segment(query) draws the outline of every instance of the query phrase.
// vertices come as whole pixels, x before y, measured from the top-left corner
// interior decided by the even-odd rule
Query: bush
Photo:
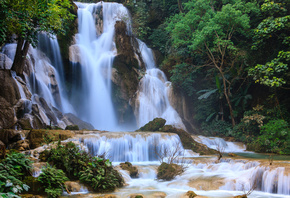
[[[80,179],[80,181],[90,186],[97,192],[114,191],[118,187],[122,187],[124,183],[122,176],[113,168],[110,161],[97,156],[93,157],[86,152],[80,149],[78,146],[71,142],[69,142],[64,146],[59,144],[56,149],[52,149],[48,155],[48,161],[53,162],[56,167],[62,169],[67,174],[69,178],[74,179]]]
[[[284,120],[280,119],[276,120],[272,120],[268,122],[268,123],[261,127],[260,136],[256,137],[258,138],[252,142],[248,144],[248,148],[257,152],[266,152],[282,154],[290,154],[290,131],[288,127],[288,123]]]
[[[51,167],[48,163],[47,166],[41,169],[42,171],[42,172],[38,178],[37,178],[40,183],[42,183],[42,186],[49,198],[54,198],[58,197],[62,194],[64,186],[64,182],[68,180],[68,179],[65,175],[65,174],[62,170]]]
[[[174,179],[177,175],[181,174],[184,170],[181,166],[173,163],[169,164],[164,162],[158,167],[157,172],[157,178],[159,179],[168,181]]]
[[[0,162],[0,196],[3,197],[18,197],[17,194],[18,194],[25,190],[26,192],[29,188],[30,187],[21,181],[24,179],[24,176],[28,175],[31,169],[31,165],[32,163],[25,155],[21,153],[12,152],[6,155],[8,156]]]
[[[207,123],[203,123],[202,125],[202,129],[206,135],[213,136],[217,136],[226,137],[230,135],[231,134],[232,126],[231,124],[225,121],[219,120],[214,120],[211,122]]]

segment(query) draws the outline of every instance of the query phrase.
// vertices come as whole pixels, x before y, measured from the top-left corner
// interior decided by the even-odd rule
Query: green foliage
[[[249,76],[252,76],[256,83],[258,83],[271,87],[280,87],[286,84],[285,75],[285,74],[288,70],[288,64],[285,64],[290,62],[290,51],[284,52],[285,51],[280,51],[277,57],[263,65],[259,64],[254,67],[249,69]]]
[[[1,19],[0,24],[4,24],[4,28],[1,28],[1,30],[4,34],[15,33],[21,38],[25,39],[33,45],[36,46],[37,40],[37,33],[41,32],[45,32],[49,34],[59,33],[63,35],[65,29],[65,25],[68,21],[72,20],[73,16],[69,11],[69,9],[71,6],[71,2],[68,0],[39,1],[29,0],[23,1],[5,0],[1,2],[1,6],[7,10],[1,10]]]
[[[78,146],[71,142],[69,142],[64,146],[59,144],[57,148],[51,150],[48,159],[49,162],[53,162],[56,167],[62,169],[67,174],[69,178],[74,179],[80,179],[80,181],[92,187],[95,191],[99,192],[112,191],[119,187],[123,186],[123,179],[121,175],[113,168],[110,161],[97,156],[92,157],[87,153],[79,148]]]
[[[65,174],[62,170],[51,167],[48,163],[47,166],[41,169],[42,172],[37,179],[41,183],[43,188],[47,194],[49,198],[54,198],[59,197],[62,193],[64,189],[64,182],[68,180],[68,179],[65,175]]]
[[[0,195],[3,197],[18,197],[17,194],[20,194],[23,190],[27,191],[29,187],[24,183],[22,181],[24,178],[24,176],[28,175],[30,171],[32,162],[23,154],[21,153],[12,152],[6,155],[8,156],[0,162]]]
[[[196,77],[198,71],[193,67],[190,65],[186,63],[181,63],[183,64],[178,64],[174,66],[172,70],[170,72],[172,75],[170,79],[174,84],[174,85],[179,87],[187,93],[187,95],[192,96],[195,91],[194,85]]]
[[[266,59],[268,61],[263,64],[259,64],[249,69],[249,76],[253,77],[256,83],[259,83],[271,87],[281,87],[286,84],[286,79],[288,70],[288,66],[290,62],[290,38],[289,34],[290,28],[290,17],[289,13],[290,9],[290,2],[288,1],[272,0],[274,1],[266,0],[261,6],[261,10],[265,18],[260,22],[254,31],[254,38],[253,36],[254,43],[252,47],[253,50],[264,50],[265,47],[270,49],[271,57]],[[275,43],[275,48],[272,48],[273,43]]]
[[[287,122],[283,120],[279,119],[277,120],[272,120],[268,122],[268,123],[261,127],[260,136],[254,141],[250,143],[249,143],[248,147],[258,152],[266,152],[282,154],[290,154],[290,144],[289,146],[290,138],[290,131]]]
[[[217,136],[226,137],[231,135],[232,128],[230,123],[220,120],[214,120],[211,122],[203,123],[202,125],[202,129],[206,135],[211,136]]]

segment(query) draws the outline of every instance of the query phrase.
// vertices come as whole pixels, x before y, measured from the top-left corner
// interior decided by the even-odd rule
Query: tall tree
[[[185,13],[181,13],[173,17],[172,20],[167,29],[171,34],[173,44],[177,47],[185,47],[197,54],[206,54],[207,57],[204,65],[195,65],[196,68],[205,67],[214,68],[207,71],[212,72],[217,72],[222,80],[223,90],[223,94],[228,105],[233,127],[235,125],[235,121],[233,109],[230,98],[231,94],[231,87],[234,82],[242,76],[243,69],[245,61],[245,57],[243,52],[239,47],[236,42],[238,40],[236,36],[246,36],[247,33],[250,27],[250,18],[248,14],[250,12],[258,6],[255,3],[247,2],[240,0],[230,0],[223,4],[224,1],[200,0],[192,0],[185,4]]]
[[[37,34],[41,32],[47,33],[48,35],[53,34],[59,34],[65,32],[66,23],[73,19],[73,15],[71,14],[69,10],[72,4],[71,0],[21,0],[17,1],[13,0],[3,0],[0,5],[0,6],[4,8],[1,12],[0,24],[4,26],[0,30],[3,35],[15,33],[17,36],[17,45],[16,52],[12,68],[19,75],[23,75],[24,62],[26,58],[30,44],[36,47],[37,41]],[[2,37],[2,42],[6,39]]]

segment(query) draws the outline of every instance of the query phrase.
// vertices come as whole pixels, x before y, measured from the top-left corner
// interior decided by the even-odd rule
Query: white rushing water
[[[139,46],[146,68],[146,73],[140,82],[138,98],[139,102],[139,106],[137,115],[138,125],[139,127],[143,126],[155,118],[160,117],[165,119],[167,125],[173,125],[179,128],[185,128],[180,117],[176,111],[171,105],[168,98],[168,92],[170,88],[170,83],[167,79],[165,75],[160,69],[156,68],[154,57],[151,49],[147,47],[145,43],[139,41]]]
[[[192,137],[198,142],[206,145],[208,147],[217,150],[219,149],[220,151],[228,153],[232,152],[233,153],[237,153],[246,152],[246,147],[243,143],[237,142],[230,142],[218,137],[213,137],[197,136]]]
[[[222,159],[220,163],[216,163],[216,158],[203,158],[195,154],[188,155],[192,161],[186,161],[186,171],[171,181],[157,181],[157,168],[159,164],[155,150],[156,145],[172,150],[182,143],[177,135],[168,133],[148,133],[136,132],[132,133],[104,133],[82,136],[80,140],[88,149],[88,151],[94,155],[100,155],[106,153],[109,158],[117,165],[121,162],[128,161],[139,168],[139,178],[132,179],[126,171],[120,171],[129,185],[120,189],[115,194],[121,197],[130,197],[130,194],[136,193],[140,193],[148,197],[154,197],[155,194],[165,193],[167,197],[182,197],[187,191],[191,190],[200,195],[211,197],[231,197],[237,195],[241,195],[251,190],[252,186],[256,186],[255,191],[248,197],[255,198],[259,198],[278,197],[282,198],[290,197],[290,174],[282,167],[270,167],[262,165],[258,162],[254,161],[225,159]],[[185,156],[185,151],[181,145],[179,154],[180,157]]]
[[[111,161],[116,162],[150,162],[159,160],[157,153],[162,153],[162,155],[168,155],[166,156],[161,156],[165,158],[174,153],[177,155],[190,157],[197,156],[186,150],[182,146],[179,138],[177,134],[157,133],[143,133],[145,132],[138,133],[134,133],[104,133],[83,137],[80,141],[86,145],[90,153],[94,155],[100,155],[105,154]]]
[[[79,7],[78,12],[79,32],[76,36],[76,44],[80,50],[81,74],[82,81],[79,89],[79,93],[73,93],[71,100],[73,101],[77,101],[76,94],[81,96],[82,101],[78,101],[78,115],[85,120],[93,124],[96,129],[115,131],[118,129],[118,125],[111,97],[111,71],[113,60],[116,54],[116,50],[114,41],[115,23],[123,17],[129,16],[127,9],[121,4],[99,2],[101,3],[94,4],[76,3]],[[102,17],[102,27],[96,26],[97,20],[101,20]],[[96,12],[101,12],[101,9],[103,14],[100,18]]]

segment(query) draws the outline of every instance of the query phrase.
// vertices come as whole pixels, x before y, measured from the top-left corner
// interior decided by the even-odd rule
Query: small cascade
[[[88,147],[89,152],[96,156],[105,154],[111,161],[116,162],[139,162],[158,161],[158,154],[164,155],[169,155],[175,153],[178,155],[183,156],[185,152],[182,146],[179,138],[177,134],[159,133],[146,133],[143,132],[139,133],[104,133],[83,137],[79,140]],[[171,156],[161,156],[165,158]],[[165,154],[164,150],[168,153]],[[190,154],[187,152],[187,156]]]
[[[73,90],[77,90],[78,94],[72,93],[71,100],[74,105],[78,106],[77,113],[81,118],[93,124],[96,129],[115,131],[118,129],[116,117],[111,97],[111,71],[113,60],[116,54],[116,50],[114,41],[115,23],[123,17],[129,17],[129,14],[126,8],[122,4],[99,2],[101,3],[94,4],[76,3],[79,8],[78,11],[79,32],[76,36],[76,45],[80,52],[80,72],[81,82],[77,81],[73,81]],[[95,26],[100,23],[103,25]],[[130,25],[130,20],[127,21]]]
[[[138,114],[137,112],[138,127],[144,126],[147,123],[157,117],[165,118],[167,125],[173,125],[179,128],[185,128],[180,117],[170,104],[168,97],[168,92],[170,88],[170,83],[167,79],[165,75],[161,70],[156,67],[153,54],[151,49],[146,46],[146,44],[139,40],[139,46],[146,68],[146,73],[140,82],[138,99],[139,101]]]
[[[11,74],[17,84],[18,88],[21,98],[22,99],[27,99],[24,91],[23,88],[20,83],[17,79],[17,77],[16,72],[11,70]]]
[[[57,39],[55,35],[50,35],[50,37],[49,37],[45,34],[40,34],[38,37],[39,42],[38,45],[38,49],[45,53],[45,54],[49,59],[51,62],[51,64],[55,69],[57,71],[55,76],[58,83],[60,99],[61,101],[61,106],[58,107],[65,113],[74,112],[74,110],[70,103],[68,101],[67,96],[67,92],[66,92],[64,87],[65,81],[64,70],[63,72],[64,67],[62,61],[62,59],[59,46]]]
[[[234,152],[245,152],[246,148],[247,147],[243,144],[238,142],[230,142],[218,137],[211,137],[199,136],[195,136],[194,139],[198,142],[204,144],[208,147],[217,150],[222,150],[222,151],[227,153]]]

